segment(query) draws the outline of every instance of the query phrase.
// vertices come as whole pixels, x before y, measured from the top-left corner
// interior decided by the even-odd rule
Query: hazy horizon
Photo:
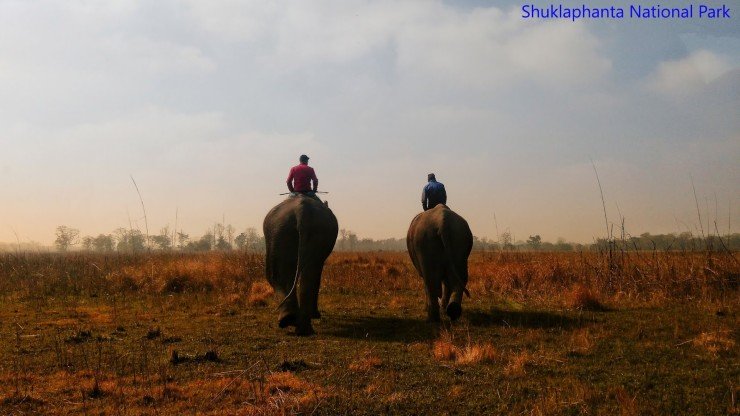
[[[166,225],[180,229],[197,236],[222,219],[238,228],[260,227],[266,212],[281,200],[288,171],[302,153],[307,153],[341,227],[373,239],[404,237],[412,217],[421,210],[420,193],[430,171],[448,188],[449,206],[467,219],[475,236],[492,238],[508,229],[519,241],[537,233],[546,241],[566,240],[583,243],[605,236],[604,211],[591,160],[598,168],[609,220],[617,231],[622,215],[630,234],[684,232],[699,229],[693,182],[705,228],[716,220],[721,234],[740,223],[740,116],[740,26],[727,22],[637,22],[541,21],[521,19],[517,2],[439,1],[198,2],[194,0],[151,2],[117,0],[104,2],[0,1],[0,241],[53,243],[56,225],[78,228],[83,236],[109,233],[119,227],[144,229],[141,205],[129,175],[136,180],[146,207],[150,235]]]

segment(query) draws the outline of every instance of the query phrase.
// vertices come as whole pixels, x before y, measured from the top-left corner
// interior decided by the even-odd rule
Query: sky
[[[131,177],[136,180],[146,209],[150,234],[169,224],[197,236],[223,219],[240,230],[260,226],[267,211],[282,200],[287,174],[302,153],[307,153],[341,227],[371,238],[403,237],[413,216],[421,210],[420,195],[429,171],[447,186],[449,206],[468,220],[474,235],[492,238],[508,229],[518,241],[538,233],[544,239],[589,242],[606,234],[603,209],[592,161],[599,173],[609,223],[624,223],[629,234],[697,231],[697,200],[704,219],[724,233],[740,225],[740,27],[736,10],[729,21],[562,21],[522,19],[518,1],[248,1],[0,0],[0,241],[52,243],[58,224],[78,228],[83,235],[95,235],[130,225],[144,230],[142,207]]]

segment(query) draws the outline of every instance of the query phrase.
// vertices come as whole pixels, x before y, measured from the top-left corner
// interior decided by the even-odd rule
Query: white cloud
[[[109,119],[85,122],[64,128],[54,127],[44,127],[34,124],[18,123],[0,128],[0,137],[9,144],[7,151],[0,158],[0,162],[18,172],[34,176],[39,167],[52,165],[70,175],[89,169],[113,169],[159,158],[179,146],[190,146],[195,142],[212,140],[224,134],[225,124],[220,113],[205,113],[185,114],[154,106],[147,106]],[[64,160],[72,160],[85,155],[83,164],[67,164]],[[36,147],[37,151],[28,151]]]
[[[443,82],[461,87],[486,88],[533,79],[541,85],[555,86],[562,84],[570,86],[600,79],[611,67],[609,60],[599,54],[599,41],[587,31],[585,25],[570,22],[542,23],[525,21],[514,11],[509,12],[493,7],[483,9],[461,10],[440,3],[422,2],[375,2],[359,1],[287,2],[284,8],[247,6],[237,13],[235,3],[208,3],[190,1],[191,15],[204,29],[233,41],[261,42],[257,57],[261,63],[280,71],[345,63],[367,57],[379,49],[390,48],[395,55],[397,72],[406,80],[436,84]]]
[[[650,76],[648,82],[649,89],[668,96],[677,97],[683,97],[699,91],[706,85],[731,69],[726,59],[710,51],[704,50],[699,50],[682,59],[671,61],[661,62],[656,69]]]
[[[523,77],[551,85],[563,84],[568,87],[578,84],[589,84],[602,78],[611,68],[611,61],[600,54],[600,43],[596,37],[590,34],[584,25],[575,24],[564,22],[559,22],[555,24],[541,25],[532,28],[520,26],[518,31],[511,34],[512,40],[508,45],[507,52],[516,68],[524,71]]]
[[[219,35],[226,40],[238,42],[253,42],[267,35],[271,30],[279,9],[277,2],[268,1],[256,2],[246,2],[238,0],[209,1],[191,0],[184,0],[183,4],[189,9],[189,14],[201,28],[211,33]]]
[[[495,8],[474,10],[468,15],[457,15],[450,11],[440,14],[436,20],[405,29],[399,39],[399,59],[401,68],[411,77],[423,77],[434,83],[451,83],[473,88],[497,87],[528,82],[533,82],[541,86],[560,86],[567,87],[600,79],[610,68],[610,62],[599,54],[598,41],[581,25],[569,23],[528,23],[513,13],[506,14]]]
[[[197,47],[188,43],[147,36],[124,28],[126,23],[138,6],[136,2],[76,2],[24,2],[22,7],[15,3],[0,3],[0,93],[5,99],[0,101],[0,112],[12,115],[23,113],[27,116],[57,105],[69,109],[84,107],[86,112],[94,114],[100,106],[90,104],[104,102],[115,107],[116,102],[125,103],[134,96],[156,88],[155,83],[164,76],[195,75],[214,71],[217,65]]]
[[[205,55],[200,49],[189,45],[182,45],[169,42],[152,40],[143,37],[115,36],[100,40],[94,47],[102,55],[110,59],[111,66],[116,67],[120,73],[126,73],[139,72],[151,75],[170,75],[185,72],[211,71],[216,69],[216,63]]]

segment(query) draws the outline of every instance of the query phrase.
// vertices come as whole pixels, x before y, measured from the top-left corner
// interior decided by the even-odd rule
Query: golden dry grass
[[[448,340],[435,340],[433,348],[433,354],[436,359],[442,361],[454,361],[457,357],[458,352],[458,348]]]
[[[509,253],[473,252],[469,260],[469,289],[473,297],[497,295],[518,301],[526,300],[551,303],[579,309],[598,310],[606,304],[663,304],[670,301],[703,299],[713,302],[738,291],[740,268],[733,257],[720,253],[661,253],[625,252],[610,261],[602,253]],[[0,293],[17,294],[25,296],[50,296],[78,293],[116,294],[135,293],[162,295],[182,293],[249,293],[254,290],[254,302],[261,305],[269,290],[264,285],[264,259],[262,255],[237,252],[214,252],[210,253],[93,254],[88,253],[16,255],[0,253]],[[394,299],[394,292],[401,290],[422,290],[422,284],[406,253],[383,252],[379,253],[334,253],[328,260],[324,269],[324,288],[353,288],[361,281],[363,290],[381,291],[389,294],[389,307],[406,307],[401,299]]]
[[[591,332],[588,328],[582,328],[574,331],[570,338],[570,342],[569,351],[571,354],[586,355],[592,353],[595,346],[595,341],[594,337]]]
[[[605,309],[594,290],[591,289],[582,284],[578,284],[573,287],[569,294],[568,303],[569,307],[580,310],[593,311],[600,311]]]
[[[349,369],[353,371],[358,371],[365,372],[381,367],[383,360],[371,351],[367,351],[362,353],[358,359],[350,363]]]
[[[640,415],[639,409],[637,403],[637,396],[629,394],[625,388],[620,386],[615,388],[612,393],[616,399],[619,404],[619,410],[621,416],[636,416]]]
[[[733,331],[727,329],[711,332],[703,332],[697,337],[692,340],[692,344],[696,347],[701,349],[716,357],[723,353],[729,352],[735,348],[736,344]]]
[[[527,351],[521,351],[516,353],[513,353],[509,356],[507,364],[503,367],[503,374],[508,377],[513,378],[522,377],[526,375],[527,373],[526,369],[527,365],[531,364],[533,360],[531,353]]]
[[[468,365],[493,362],[497,357],[496,349],[489,343],[483,344],[468,344],[460,348],[456,356],[456,362],[459,364]]]
[[[544,416],[546,415],[569,414],[591,414],[590,408],[597,399],[597,395],[593,388],[579,380],[574,378],[568,378],[559,386],[549,386],[542,391],[527,414]]]
[[[469,365],[487,363],[493,362],[498,356],[496,349],[489,343],[472,343],[469,341],[460,347],[454,344],[453,339],[449,331],[443,331],[438,339],[434,341],[433,348],[433,354],[435,358],[440,361],[451,361],[463,365]]]
[[[274,291],[270,285],[266,282],[262,281],[257,282],[253,283],[250,289],[248,298],[247,303],[252,306],[266,306],[269,298],[273,295]]]
[[[611,266],[599,253],[473,253],[470,260],[470,299],[464,300],[462,320],[439,328],[425,323],[423,288],[405,253],[334,253],[326,264],[319,303],[324,318],[316,324],[317,337],[297,338],[276,327],[273,305],[279,302],[264,279],[264,257],[242,253],[108,255],[70,253],[66,255],[0,256],[0,365],[0,414],[338,414],[422,413],[431,408],[447,413],[488,414],[733,414],[736,410],[738,266],[728,256],[712,253],[630,253]],[[176,349],[181,359],[171,359]]]

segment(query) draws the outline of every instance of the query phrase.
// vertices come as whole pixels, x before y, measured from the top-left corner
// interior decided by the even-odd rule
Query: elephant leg
[[[434,282],[427,281],[425,285],[427,300],[427,322],[440,322],[441,318],[440,317],[439,297],[434,288]]]
[[[299,306],[296,330],[296,334],[302,336],[312,335],[315,333],[311,323],[311,319],[317,309],[317,300],[319,288],[321,268],[311,265],[305,265],[298,289],[298,302]]]
[[[295,277],[296,263],[298,259],[292,258],[288,258],[276,262],[278,267],[274,267],[273,277],[271,283],[282,303],[278,310],[279,314],[279,327],[283,328],[297,325],[298,311],[298,299],[296,294],[296,290],[291,291]]]
[[[441,280],[442,276],[438,267],[433,262],[428,259],[421,259],[420,263],[422,270],[422,275],[427,298],[427,322],[440,322],[440,314],[439,301]]]
[[[451,286],[447,289],[448,293],[448,301],[445,307],[445,311],[449,318],[453,321],[457,320],[461,316],[462,312],[461,304],[464,291],[464,284],[466,283],[457,279],[452,279]],[[458,277],[467,279],[467,275],[461,277],[458,272]],[[453,273],[455,272],[449,269],[448,273]],[[462,271],[458,266],[455,270]],[[450,265],[450,267],[456,267],[451,265]]]
[[[318,308],[318,299],[320,288],[322,272],[323,272],[323,261],[322,264],[318,269],[316,278],[317,280],[316,288],[314,296],[313,304],[314,308],[310,315],[311,319],[321,319],[321,315]]]
[[[446,310],[448,306],[450,299],[451,293],[449,289],[447,282],[443,282],[442,285],[442,293],[440,301],[440,306],[441,308]]]

